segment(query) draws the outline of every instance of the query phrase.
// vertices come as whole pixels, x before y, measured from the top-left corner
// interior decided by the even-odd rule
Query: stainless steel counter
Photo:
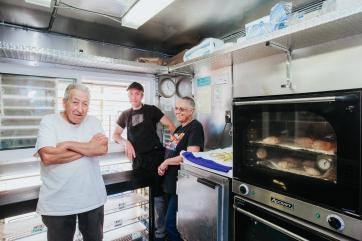
[[[13,216],[35,211],[38,198],[39,190],[40,186],[35,186],[31,187],[28,187],[5,191],[0,191],[0,219]],[[127,191],[139,188],[146,187],[150,186],[150,177],[148,173],[141,172],[137,171],[125,171],[123,172],[108,174],[103,175],[103,177],[108,195]]]
[[[22,162],[18,160],[13,162],[0,162],[0,192],[5,191],[29,187],[33,187],[40,186],[41,183],[40,178],[40,159],[33,157],[22,161]],[[107,155],[99,157],[102,175],[120,172],[127,171],[132,169],[130,161],[126,157],[123,152],[115,152],[113,153],[108,153]]]

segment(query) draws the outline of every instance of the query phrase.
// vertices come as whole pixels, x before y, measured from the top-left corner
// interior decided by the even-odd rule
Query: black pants
[[[76,225],[76,219],[78,216],[78,221],[79,229],[83,237],[83,241],[101,241],[103,238],[104,209],[104,208],[102,205],[101,207],[82,213],[72,215],[60,216],[52,216],[42,215],[42,222],[46,225],[47,229],[47,241],[72,241],[75,233]]]
[[[155,197],[163,195],[162,185],[163,177],[159,176],[158,173],[158,166],[164,161],[165,149],[162,147],[158,148],[146,153],[137,153],[132,165],[133,166],[133,170],[144,170],[151,174],[152,178],[153,186],[153,191]]]
[[[133,170],[143,170],[151,174],[152,178],[154,201],[154,210],[155,218],[154,216],[155,226],[155,239],[164,239],[166,234],[165,229],[165,225],[166,203],[164,198],[164,194],[162,188],[162,183],[163,177],[158,175],[158,166],[163,162],[164,158],[164,150],[163,146],[153,150],[149,152],[140,154],[136,154],[136,157],[133,162]]]

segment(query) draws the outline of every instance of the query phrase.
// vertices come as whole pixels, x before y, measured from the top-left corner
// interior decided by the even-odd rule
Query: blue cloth
[[[226,166],[215,162],[211,160],[206,159],[201,157],[196,157],[190,152],[183,152],[182,154],[184,158],[185,158],[189,161],[199,165],[202,166],[219,171],[227,173],[228,171],[232,169],[232,167]]]
[[[177,209],[178,204],[177,195],[175,194],[169,194],[168,197],[168,206],[165,219],[166,233],[167,231],[168,240],[173,241],[183,241],[177,229],[176,221]]]

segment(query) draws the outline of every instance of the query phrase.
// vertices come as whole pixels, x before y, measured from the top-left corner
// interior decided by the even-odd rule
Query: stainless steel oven
[[[361,158],[361,90],[346,90],[341,91],[255,98],[237,98],[233,100],[233,140],[234,168],[233,191],[248,198],[280,210],[339,233],[358,240],[362,240],[361,227],[361,175],[362,171]]]

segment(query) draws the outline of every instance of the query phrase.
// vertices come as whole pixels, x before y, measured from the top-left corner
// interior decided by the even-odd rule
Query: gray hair
[[[181,98],[182,100],[186,100],[193,109],[195,109],[195,100],[194,102],[193,98],[186,96]]]
[[[69,97],[71,90],[75,89],[83,92],[87,94],[89,99],[90,97],[90,92],[88,87],[84,85],[80,84],[69,84],[66,89],[64,94],[63,101],[67,101],[69,98]]]

